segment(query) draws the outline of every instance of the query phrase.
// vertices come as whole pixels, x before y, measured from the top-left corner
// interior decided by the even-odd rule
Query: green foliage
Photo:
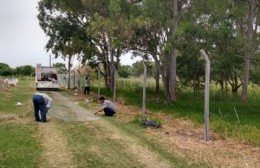
[[[198,40],[205,41],[206,32],[205,34],[203,31],[203,27],[202,27],[191,22],[184,22],[180,24],[180,25],[175,36],[177,48],[180,50],[179,55],[177,58],[177,63],[178,61],[177,68],[178,77],[182,86],[193,86],[195,90],[198,90],[201,86],[199,84],[203,82],[204,76],[204,62],[200,55],[199,51],[205,44],[204,42],[198,43],[195,42]]]
[[[30,65],[23,65],[25,66],[20,66],[15,68],[14,71],[15,74],[18,75],[26,76],[30,76],[35,73],[35,71],[34,67],[33,67]]]
[[[110,16],[113,20],[116,19],[118,19],[119,18],[121,13],[122,13],[121,5],[120,4],[121,0],[111,0],[109,1],[109,5],[108,9],[109,7]]]
[[[123,65],[119,66],[119,67],[117,72],[119,76],[119,77],[126,78],[128,78],[131,74],[131,66],[127,65]]]
[[[4,63],[0,63],[0,76],[9,76],[13,75],[13,70],[9,65]]]
[[[59,0],[51,1],[45,0],[39,2],[39,6],[38,9],[39,13],[37,17],[38,17],[41,27],[49,38],[49,40],[46,45],[46,49],[51,51],[56,57],[63,57],[67,55],[77,54],[86,51],[82,49],[90,45],[85,45],[83,48],[83,42],[85,43],[90,40],[87,35],[85,29],[87,24],[81,19],[84,17],[83,6],[82,2],[79,0],[73,1],[73,3],[70,1],[63,1]]]
[[[57,68],[57,70],[58,74],[62,74],[67,72],[67,70],[65,64],[61,63],[55,63],[57,64],[53,64],[53,67]]]
[[[0,63],[0,76],[11,76],[15,75],[24,76],[30,76],[34,74],[35,72],[35,68],[30,65],[19,66],[15,68],[14,69],[9,66],[9,65],[4,63]]]
[[[143,61],[138,61],[132,64],[132,75],[137,77],[142,75],[144,72],[144,68]],[[155,76],[156,70],[155,63],[151,61],[145,61],[145,62],[147,69],[147,77],[151,77]]]
[[[166,23],[169,18],[170,15],[171,17],[171,6],[167,6],[170,5],[166,2],[168,1],[152,0],[144,0],[143,3],[143,12],[144,16],[150,17],[151,18],[157,21],[162,23]]]
[[[258,85],[259,87],[260,83],[260,75],[259,66],[258,66],[260,61],[258,61],[260,60],[256,61],[254,65],[253,64],[250,73],[251,71],[250,75],[251,73],[250,78],[250,79],[252,82],[253,83]]]
[[[40,24],[46,35],[50,37],[46,48],[51,51],[57,56],[65,57],[76,53],[84,65],[87,61],[93,69],[99,64],[107,67],[112,61],[119,66],[121,54],[130,51],[141,53],[140,55],[148,55],[152,57],[156,63],[157,68],[160,72],[164,83],[163,87],[168,87],[171,74],[175,75],[175,69],[177,69],[177,75],[182,86],[193,86],[195,91],[203,86],[204,76],[204,63],[201,58],[199,51],[203,48],[209,55],[212,65],[212,78],[223,87],[223,83],[228,83],[232,85],[232,90],[237,93],[241,83],[240,78],[241,76],[243,61],[242,57],[246,54],[245,46],[249,43],[245,40],[247,29],[248,2],[243,1],[225,0],[221,1],[209,0],[184,1],[156,0],[139,0],[135,1],[113,0],[101,0],[97,1],[89,0],[77,0],[73,1],[65,0],[43,0],[39,2],[39,13],[38,17]],[[259,54],[259,33],[254,30],[253,37],[255,42],[252,53]],[[258,74],[256,69],[252,67],[250,80],[255,83],[258,83]],[[138,77],[142,71],[141,65],[135,65],[133,74]],[[154,76],[155,66],[151,64],[152,68],[148,67],[148,76]],[[173,16],[174,11],[173,2],[178,2],[177,17]],[[256,4],[253,11],[255,21],[259,12]],[[108,75],[105,79],[110,80],[110,72],[106,72],[107,68],[103,68],[104,72],[101,73]],[[177,48],[177,63],[171,56]],[[127,76],[126,70],[118,70],[121,76]],[[175,90],[172,88],[165,88],[165,92]],[[169,95],[171,93],[165,93],[166,98],[169,100]],[[169,66],[176,63],[176,67]],[[110,57],[111,53],[114,57]]]

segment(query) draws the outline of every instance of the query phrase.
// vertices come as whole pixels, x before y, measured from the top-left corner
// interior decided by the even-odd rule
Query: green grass
[[[32,168],[37,165],[37,159],[39,158],[41,151],[35,135],[36,130],[36,126],[31,122],[29,122],[30,118],[33,122],[33,114],[31,100],[31,96],[34,89],[32,85],[32,79],[24,78],[20,78],[18,85],[15,87],[10,88],[6,91],[1,91],[0,94],[1,99],[0,108],[0,167],[3,168],[22,168],[20,167]],[[22,102],[23,106],[16,106],[16,102]]]
[[[71,151],[73,152],[74,158],[77,162],[79,167],[100,167],[98,168],[107,167],[136,167],[141,168],[147,166],[142,163],[130,153],[129,153],[127,147],[132,144],[128,144],[126,139],[115,139],[110,136],[114,133],[108,130],[105,130],[95,122],[83,123],[78,123],[74,122],[69,124],[61,122],[59,127],[63,129],[64,136],[67,136],[68,143]],[[192,163],[185,158],[181,158],[176,156],[172,150],[168,150],[167,146],[165,146],[148,135],[145,134],[145,130],[135,124],[129,123],[123,123],[119,121],[115,118],[106,118],[106,121],[110,122],[114,126],[119,129],[123,136],[127,136],[138,141],[138,145],[145,146],[150,150],[158,154],[160,160],[166,161],[173,167],[210,167],[201,163],[198,164]]]
[[[27,99],[31,99],[33,93],[35,89],[32,80],[32,78],[22,77],[24,78],[20,78],[17,86],[15,87],[11,87],[6,91],[1,91],[0,94],[1,99],[0,112],[6,112],[14,114],[21,114],[21,107],[16,105],[17,102],[25,103],[29,100]]]
[[[110,120],[110,122],[116,126],[116,127],[121,129],[122,130],[129,136],[138,137],[140,141],[139,143],[144,144],[152,151],[159,154],[160,158],[161,159],[165,159],[169,161],[170,161],[172,167],[191,167],[193,168],[198,167],[202,168],[203,167],[207,167],[209,166],[202,163],[189,163],[189,162],[188,158],[182,158],[176,157],[176,153],[173,152],[175,151],[170,150],[170,147],[157,141],[159,140],[155,138],[146,134],[144,130],[136,124],[132,123],[124,124],[117,120]]]
[[[0,97],[1,101],[0,108],[0,167],[6,168],[13,167],[24,167],[28,168],[33,167],[37,167],[41,157],[42,151],[41,147],[37,138],[37,125],[33,120],[33,109],[31,101],[31,96],[35,90],[32,79],[22,78],[17,86],[6,91],[0,91]],[[132,154],[127,152],[125,140],[111,138],[112,132],[105,130],[96,122],[67,122],[57,121],[60,130],[61,129],[68,142],[69,147],[75,161],[79,167],[130,167],[144,167],[143,163],[138,161]],[[217,131],[223,135],[239,139],[256,145],[260,145],[260,137],[259,126],[260,92],[258,87],[253,90],[250,87],[249,98],[248,104],[241,104],[238,97],[224,94],[215,90],[211,93],[210,110],[210,129]],[[180,89],[177,93],[177,102],[169,103],[165,101],[163,93],[156,94],[150,84],[147,93],[147,108],[152,111],[165,113],[180,117],[188,118],[199,124],[203,124],[203,91],[196,96],[188,89]],[[178,157],[166,144],[162,144],[154,137],[148,136],[143,128],[134,123],[124,123],[117,118],[106,118],[106,121],[110,123],[126,136],[135,139],[139,145],[147,146],[149,150],[157,154],[161,160],[166,160],[174,167],[209,167],[201,163],[193,163],[187,159]],[[128,104],[141,107],[142,99],[142,88],[137,83],[132,86],[128,82],[127,89],[118,88],[117,93],[118,97],[124,98]],[[101,93],[106,96],[112,97],[112,93],[101,87]],[[240,120],[239,124],[234,111],[235,106]],[[23,106],[15,106],[18,101],[23,103]],[[91,89],[97,90],[94,86]]]
[[[229,93],[224,93],[214,87],[210,91],[210,129],[222,133],[226,126],[229,128],[224,131],[226,136],[230,136],[253,143],[253,144],[260,145],[259,139],[260,133],[259,134],[260,124],[260,87],[249,87],[248,92],[248,103],[240,103],[240,96],[235,96]],[[177,102],[166,102],[162,88],[159,93],[155,93],[154,85],[150,81],[147,85],[146,108],[151,111],[165,113],[173,115],[177,117],[190,119],[196,123],[203,124],[204,120],[204,91],[202,90],[195,95],[191,88],[178,88],[176,93],[177,97]],[[131,81],[125,79],[118,82],[119,85],[117,89],[117,97],[121,97],[125,99],[127,104],[142,107],[142,89],[140,81],[136,80]],[[105,88],[101,88],[101,93],[112,98],[112,93]],[[249,134],[244,134],[245,127]],[[235,111],[237,112],[239,119],[239,124]],[[93,87],[95,91],[98,88]]]
[[[124,152],[124,146],[110,138],[104,130],[93,122],[88,126],[81,124],[74,123],[66,126],[66,130],[64,130],[67,137],[72,151],[73,151],[74,155],[79,167],[127,167],[130,165],[133,167],[144,167],[140,163],[136,162],[134,158],[129,154]],[[91,125],[96,126],[94,130]]]
[[[36,138],[33,136],[35,132],[34,128],[28,125],[29,126],[23,126],[16,124],[11,124],[13,125],[7,124],[3,125],[1,121],[0,133],[1,137],[0,144],[0,167],[2,168],[6,167],[7,168],[13,167],[11,168],[19,168],[23,167],[30,168],[34,167],[37,165],[36,161],[40,154],[40,148],[38,145]]]

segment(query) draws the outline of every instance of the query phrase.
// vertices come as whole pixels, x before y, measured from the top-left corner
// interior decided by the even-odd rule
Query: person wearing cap
[[[100,96],[99,98],[99,102],[102,104],[102,108],[95,112],[94,114],[97,114],[99,112],[103,112],[104,110],[105,116],[112,116],[116,113],[116,109],[114,104],[109,100],[106,100],[104,96]]]
[[[46,122],[47,120],[47,119],[46,115],[48,111],[51,107],[52,103],[52,98],[46,94],[44,93],[40,93],[38,92],[34,94],[32,98],[33,103],[34,107],[34,111],[35,121],[38,122]],[[40,110],[40,114],[39,116],[39,112]]]

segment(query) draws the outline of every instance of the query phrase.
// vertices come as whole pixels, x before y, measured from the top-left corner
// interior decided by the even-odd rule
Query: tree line
[[[18,75],[25,76],[29,76],[34,75],[35,71],[34,73],[35,68],[30,65],[26,65],[20,66],[13,68],[8,65],[9,64],[4,63],[0,63],[0,76],[4,76],[8,77],[13,76],[20,76]]]
[[[80,60],[82,64],[87,64],[93,68],[98,68],[104,77],[105,85],[113,91],[116,74],[120,67],[120,60],[124,59],[124,54],[131,52],[133,56],[140,57],[146,62],[153,61],[155,68],[153,74],[156,85],[156,92],[159,88],[159,80],[162,79],[165,97],[169,101],[176,101],[176,96],[177,78],[181,85],[193,87],[194,91],[198,91],[203,86],[204,78],[204,63],[199,52],[200,49],[205,49],[209,56],[212,64],[211,76],[213,81],[224,91],[230,86],[233,93],[236,94],[239,88],[242,88],[241,101],[247,102],[247,90],[249,82],[255,83],[259,84],[260,78],[259,72],[260,46],[260,34],[259,30],[260,20],[260,2],[257,0],[224,0],[220,1],[210,0],[111,0],[41,0],[38,4],[38,13],[39,24],[49,39],[46,45],[46,49],[51,52],[57,57],[68,58],[69,73],[70,71],[72,57],[76,57]]]

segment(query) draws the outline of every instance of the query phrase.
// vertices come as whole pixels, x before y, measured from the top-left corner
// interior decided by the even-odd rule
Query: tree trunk
[[[68,89],[72,88],[70,86],[71,70],[71,56],[69,53],[68,64]]]
[[[157,68],[159,72],[159,75],[161,75],[163,84],[165,97],[167,98],[169,97],[168,90],[167,79],[165,78],[167,78],[165,73],[164,72],[164,71],[161,65],[159,60],[158,59],[156,55],[152,55],[153,58],[155,62]]]
[[[170,82],[169,87],[169,100],[172,101],[176,101],[176,93],[175,95],[176,87],[176,57],[177,53],[176,50],[176,46],[173,46],[173,48],[170,57],[170,65],[169,63],[170,69],[169,67],[170,72],[169,73],[170,77],[169,82]],[[176,30],[178,21],[178,5],[177,7],[178,2],[177,0],[173,0],[173,13],[172,28],[171,35],[173,36]]]
[[[158,68],[156,64],[156,72],[155,79],[156,85],[155,89],[156,93],[159,93],[160,87],[160,73],[159,66]]]
[[[104,65],[105,73],[104,74],[105,84],[106,88],[109,88],[109,76],[108,78],[109,70],[109,65],[108,67],[109,64],[108,59]]]
[[[252,53],[253,35],[252,37],[253,29],[253,6],[254,0],[248,0],[249,5],[248,12],[248,17],[247,34],[247,41],[245,45],[245,49],[246,53],[244,59],[245,63],[244,61],[243,79],[242,93],[241,98],[241,102],[247,102],[247,94],[249,78],[249,72],[250,62],[250,58]]]
[[[116,70],[114,64],[113,49],[112,40],[110,35],[108,35],[108,42],[109,48],[110,64],[110,89],[113,93],[113,100],[115,103],[116,97]]]
[[[109,69],[110,67],[110,77],[109,75],[110,81],[110,90],[113,91],[114,81],[113,83],[114,79],[114,73],[113,73],[114,71],[113,66],[114,62],[112,48],[112,40],[110,35],[108,35],[108,43],[110,62]]]

